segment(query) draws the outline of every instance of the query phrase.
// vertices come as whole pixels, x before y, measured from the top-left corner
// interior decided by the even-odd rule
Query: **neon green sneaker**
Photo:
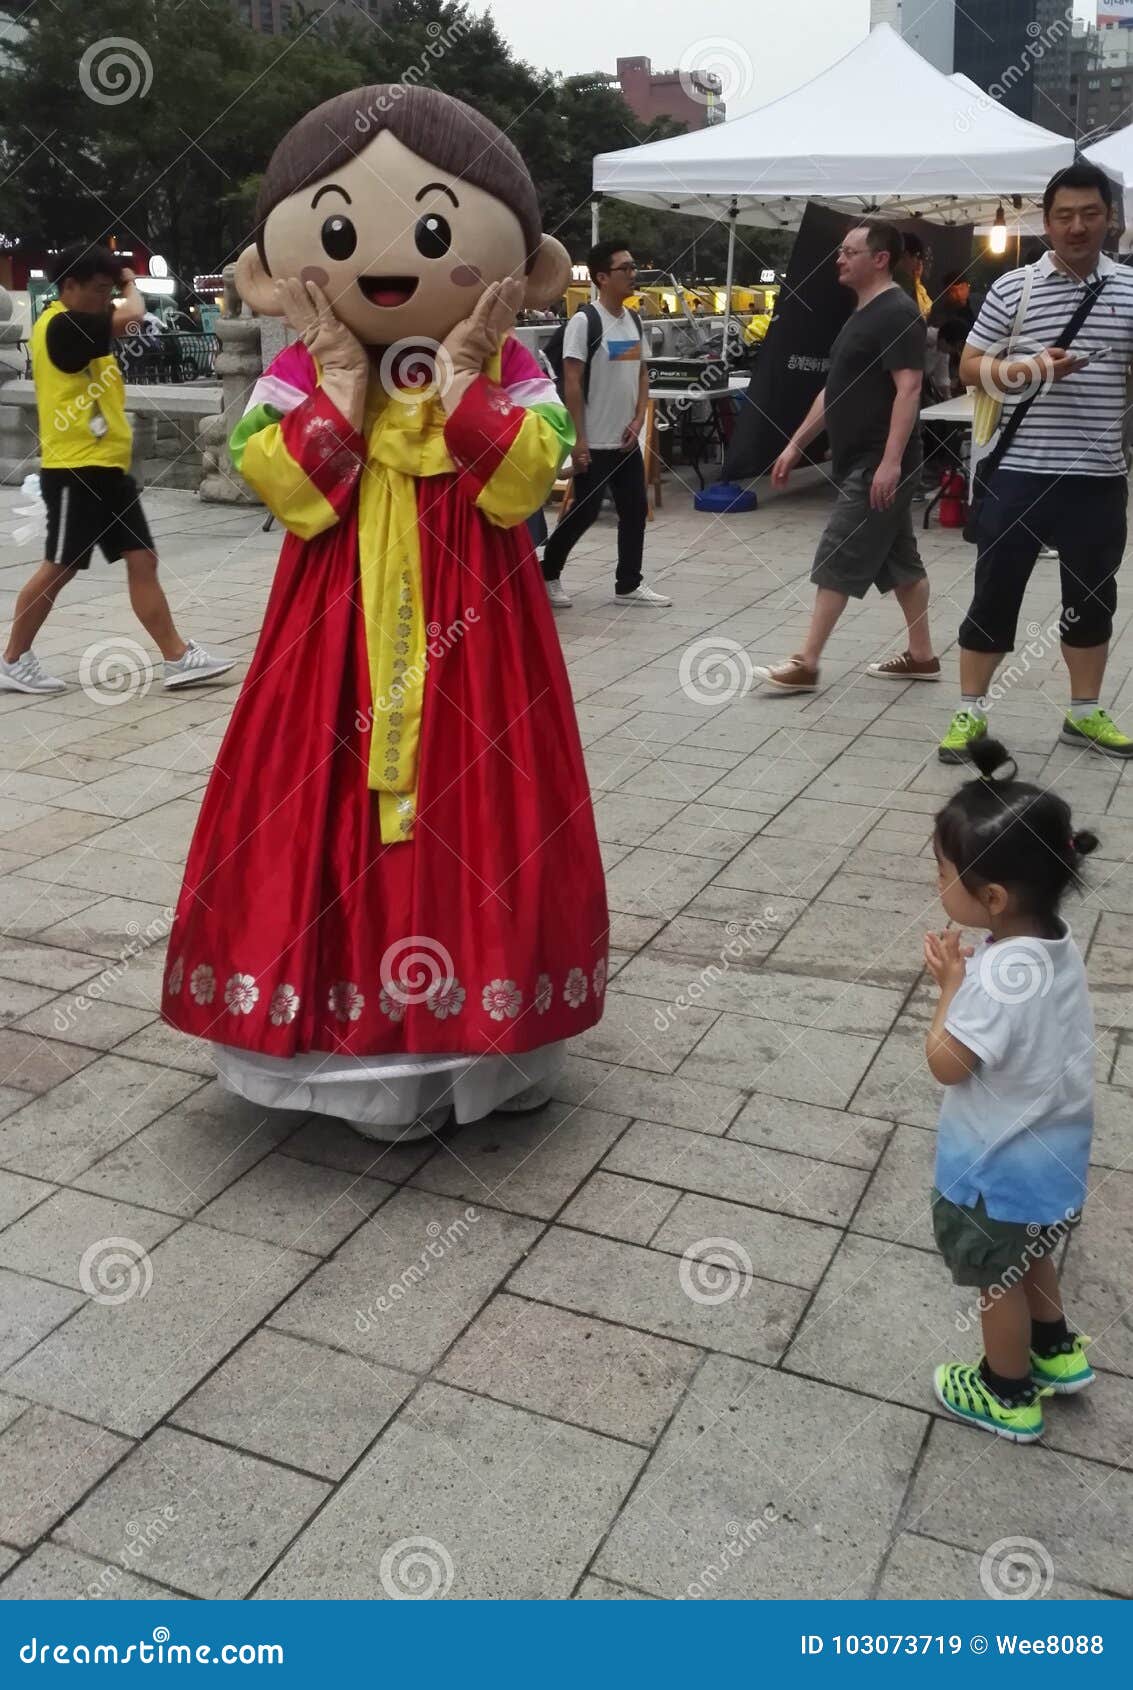
[[[1102,754],[1120,758],[1133,757],[1133,739],[1121,732],[1105,710],[1098,708],[1085,718],[1076,719],[1067,714],[1060,735],[1061,742],[1080,745],[1085,744]]]
[[[961,708],[953,717],[948,730],[938,747],[938,755],[941,762],[952,764],[967,761],[968,749],[972,742],[987,733],[987,720],[985,716]]]
[[[1010,1441],[1029,1443],[1043,1437],[1044,1425],[1041,1399],[1053,1393],[1048,1386],[1036,1386],[1029,1401],[1016,1406],[1008,1406],[992,1393],[984,1383],[978,1367],[954,1363],[938,1365],[934,1375],[934,1394],[945,1409],[958,1418]]]
[[[1042,1357],[1031,1352],[1031,1376],[1036,1385],[1047,1386],[1054,1394],[1074,1394],[1088,1386],[1097,1376],[1083,1353],[1092,1340],[1086,1335],[1074,1335],[1056,1354]]]

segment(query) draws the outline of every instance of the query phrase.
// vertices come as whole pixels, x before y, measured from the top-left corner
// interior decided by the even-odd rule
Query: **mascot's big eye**
[[[418,220],[414,232],[416,245],[420,253],[427,258],[442,258],[449,250],[452,243],[452,234],[450,226],[446,219],[438,214],[431,213]]]
[[[330,258],[337,260],[346,260],[354,253],[357,243],[356,231],[352,223],[342,215],[336,215],[325,219],[321,229],[321,239],[324,250]]]

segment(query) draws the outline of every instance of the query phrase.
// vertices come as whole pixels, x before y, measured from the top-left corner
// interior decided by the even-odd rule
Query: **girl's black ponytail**
[[[1098,836],[1089,830],[1078,830],[1071,836],[1070,844],[1075,854],[1079,856],[1089,855],[1097,849],[1100,842]]]
[[[1016,779],[1018,772],[1017,763],[1003,744],[985,734],[970,742],[968,752],[970,759],[981,779],[997,784],[1006,784]]]

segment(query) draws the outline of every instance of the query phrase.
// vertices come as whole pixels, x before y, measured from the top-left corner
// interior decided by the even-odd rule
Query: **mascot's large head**
[[[468,315],[486,284],[512,276],[525,278],[527,307],[547,305],[560,296],[570,278],[569,258],[561,244],[542,233],[535,188],[519,153],[497,127],[459,100],[430,89],[380,84],[335,96],[301,119],[278,145],[264,174],[256,210],[257,242],[242,254],[235,270],[239,293],[255,312],[281,315],[274,282],[287,278],[312,281],[325,291],[336,314],[366,345],[388,345],[403,339],[442,339]]]

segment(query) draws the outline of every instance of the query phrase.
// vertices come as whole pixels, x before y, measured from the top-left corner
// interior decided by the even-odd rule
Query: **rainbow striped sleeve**
[[[500,527],[515,527],[543,505],[550,493],[560,467],[574,443],[574,425],[552,382],[544,376],[531,353],[512,337],[504,343],[499,384],[482,375],[473,383],[446,424],[444,440],[459,472],[459,484],[468,490],[488,520]]]
[[[235,466],[276,517],[296,536],[307,540],[336,524],[353,502],[365,457],[365,442],[322,391],[314,361],[303,345],[296,343],[276,358],[252,391],[248,407],[229,440]]]

